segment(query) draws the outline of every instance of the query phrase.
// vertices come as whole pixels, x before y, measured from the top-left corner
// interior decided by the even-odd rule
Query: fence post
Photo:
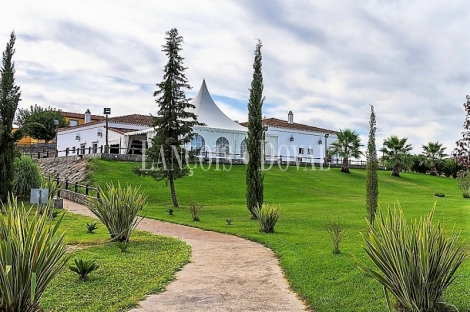
[[[85,194],[88,195],[89,193],[89,186],[87,183],[85,189]]]
[[[100,154],[104,153],[103,152],[103,145],[101,145],[100,148]]]
[[[75,182],[74,189],[75,192],[78,193],[78,182]]]
[[[40,152],[38,152],[38,160],[40,157]]]
[[[65,181],[65,189],[68,190],[69,183],[67,178]]]

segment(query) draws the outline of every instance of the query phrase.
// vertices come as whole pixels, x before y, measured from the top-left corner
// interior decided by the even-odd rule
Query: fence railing
[[[53,179],[55,181],[61,188],[60,189],[70,190],[76,193],[93,196],[93,195],[98,198],[100,198],[100,188],[91,186],[87,183],[86,184],[82,184],[78,182],[70,182],[66,179],[67,180],[61,180],[57,177]],[[51,180],[51,177],[49,177]]]

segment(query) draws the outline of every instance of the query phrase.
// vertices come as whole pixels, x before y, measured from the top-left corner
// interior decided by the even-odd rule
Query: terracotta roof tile
[[[153,122],[153,117],[149,115],[131,114],[133,115],[127,115],[108,118],[108,122],[118,123],[129,124],[145,126],[152,126]]]
[[[61,114],[65,117],[69,118],[73,118],[84,119],[85,118],[85,114],[76,113],[70,112],[65,112],[61,111]],[[96,115],[91,115],[91,119],[92,121],[96,121],[101,120],[105,118],[104,116]]]
[[[124,134],[130,132],[138,131],[140,129],[134,129],[120,128],[108,127],[109,131],[112,131],[120,134]]]
[[[262,124],[269,127],[270,126],[274,127],[281,128],[296,130],[314,132],[327,133],[332,134],[336,134],[336,131],[331,130],[312,126],[307,125],[298,123],[293,123],[291,124],[286,121],[275,118],[266,118],[262,120]],[[248,122],[244,122],[240,124],[246,127],[248,126]]]

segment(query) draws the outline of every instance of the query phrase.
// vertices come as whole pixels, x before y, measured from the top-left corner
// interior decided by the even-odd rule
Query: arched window
[[[241,142],[240,147],[240,153],[242,158],[246,157],[245,156],[246,151],[247,151],[246,141],[245,139]]]
[[[193,138],[191,142],[191,150],[201,149],[200,150],[201,153],[205,151],[205,139],[201,136],[198,134],[196,134]]]
[[[229,153],[229,141],[224,137],[219,137],[216,142],[216,152],[218,156],[227,156],[225,155]]]

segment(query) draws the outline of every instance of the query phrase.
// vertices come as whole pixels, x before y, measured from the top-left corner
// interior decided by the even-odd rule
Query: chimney
[[[91,114],[89,109],[87,109],[87,111],[85,113],[85,119],[84,123],[90,123],[91,121]]]
[[[288,116],[288,122],[289,124],[293,124],[293,115],[292,111],[289,111]]]

